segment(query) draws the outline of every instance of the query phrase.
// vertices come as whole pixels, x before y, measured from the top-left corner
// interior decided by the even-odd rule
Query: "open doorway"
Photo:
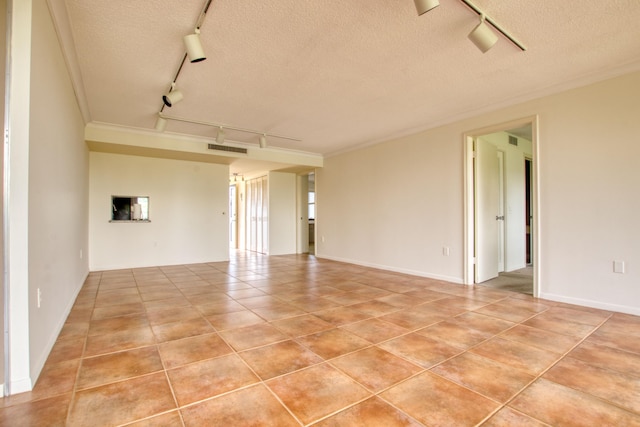
[[[315,172],[309,172],[298,175],[297,180],[297,214],[299,221],[297,228],[297,253],[315,255],[315,219],[316,215],[315,182]]]
[[[238,249],[238,228],[237,215],[238,211],[237,206],[237,190],[236,183],[232,182],[229,187],[229,244],[231,250]]]
[[[529,118],[471,132],[465,135],[465,283],[487,286],[538,296],[535,249],[536,245],[535,208],[535,178],[537,139],[537,118]]]
[[[315,192],[315,173],[310,173],[308,176],[308,226],[309,234],[308,238],[309,244],[309,248],[308,253],[311,255],[315,255],[315,209],[316,205]]]

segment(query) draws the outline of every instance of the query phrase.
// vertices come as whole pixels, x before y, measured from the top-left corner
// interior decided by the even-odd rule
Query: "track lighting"
[[[433,9],[438,6],[439,6],[439,1],[437,0],[414,0],[416,9],[419,16]]]
[[[492,19],[485,15],[483,11],[479,8],[470,0],[459,0],[480,17],[480,22],[467,37],[485,54],[498,40],[498,35],[492,30],[494,29],[501,34],[507,39],[521,50],[526,52],[526,47],[502,28]],[[439,5],[439,0],[414,0],[415,6],[419,16],[431,10]]]
[[[283,139],[300,142],[301,139],[291,137],[279,134],[267,133],[262,130],[256,130],[245,128],[232,126],[218,122],[210,122],[197,120],[186,118],[167,115],[161,111],[157,116],[167,121],[175,121],[194,124],[198,125],[214,127],[218,129],[218,133],[216,137],[216,142],[221,144],[225,140],[226,134],[225,129],[228,130],[230,129],[235,132],[249,133],[255,135],[259,135],[259,143],[261,148],[265,148],[267,145],[267,137],[279,139]]]
[[[157,131],[162,132],[166,129],[167,121],[165,118],[159,116],[156,121],[155,128]]]
[[[200,40],[200,29],[196,28],[195,32],[183,37],[184,42],[190,62],[193,63],[199,62],[205,60],[206,58],[203,47]]]
[[[220,127],[216,137],[216,142],[219,144],[223,144],[225,140],[225,133],[222,127]]]
[[[172,107],[175,103],[177,103],[183,99],[183,95],[181,91],[175,89],[175,82],[171,83],[171,88],[170,92],[163,96],[163,100],[164,104],[168,107]]]
[[[480,23],[469,33],[468,37],[476,46],[480,50],[485,53],[492,47],[493,47],[498,40],[498,37],[492,30],[485,22],[485,16],[481,14],[480,19]]]

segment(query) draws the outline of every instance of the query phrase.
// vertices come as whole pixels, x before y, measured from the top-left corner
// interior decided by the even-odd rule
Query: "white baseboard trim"
[[[31,377],[33,381],[34,386],[41,373],[53,347],[54,346],[63,327],[77,298],[77,297],[88,277],[90,272],[87,272],[84,278],[75,290],[74,295],[65,308],[62,318],[59,320],[55,330],[55,334],[51,336],[47,345],[47,351],[37,360],[31,373]],[[13,394],[18,393],[14,389],[12,384],[11,393]],[[25,391],[30,391],[31,389]]]
[[[32,382],[31,378],[24,378],[19,380],[10,382],[10,391],[12,395],[27,392],[32,390]]]
[[[342,258],[323,255],[316,255],[317,258],[324,259],[351,264],[393,272],[405,274],[449,282],[456,284],[463,284],[463,278],[440,275],[426,272],[400,268],[391,267],[391,266],[365,262]]]
[[[578,298],[564,296],[555,294],[542,292],[540,298],[558,302],[588,307],[610,311],[623,313],[640,316],[640,308],[615,304],[601,302],[597,301]]]

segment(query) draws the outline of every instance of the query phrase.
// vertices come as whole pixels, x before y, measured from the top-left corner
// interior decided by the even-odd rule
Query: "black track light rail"
[[[205,18],[209,8],[213,0],[207,0],[205,3],[196,23],[195,30],[200,30]],[[173,85],[176,84],[178,78],[187,59],[188,55],[189,54],[185,53],[169,88],[169,92],[173,89]],[[162,108],[161,106],[160,113],[162,113],[166,105],[163,103]]]
[[[505,31],[499,25],[483,12],[469,0],[459,0],[480,16],[484,16],[486,22],[488,23],[499,32],[512,43],[516,46],[523,51],[527,50],[525,46]]]

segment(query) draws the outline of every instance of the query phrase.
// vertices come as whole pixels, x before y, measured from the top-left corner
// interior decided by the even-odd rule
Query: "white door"
[[[229,217],[230,225],[229,223],[230,231],[229,235],[230,237],[230,249],[237,249],[237,213],[236,190],[236,185],[234,184],[229,186]]]
[[[474,201],[475,207],[475,256],[476,260],[475,269],[475,283],[480,283],[498,276],[499,254],[498,238],[499,234],[499,173],[498,150],[494,145],[476,138],[475,145],[474,189],[475,193]]]

